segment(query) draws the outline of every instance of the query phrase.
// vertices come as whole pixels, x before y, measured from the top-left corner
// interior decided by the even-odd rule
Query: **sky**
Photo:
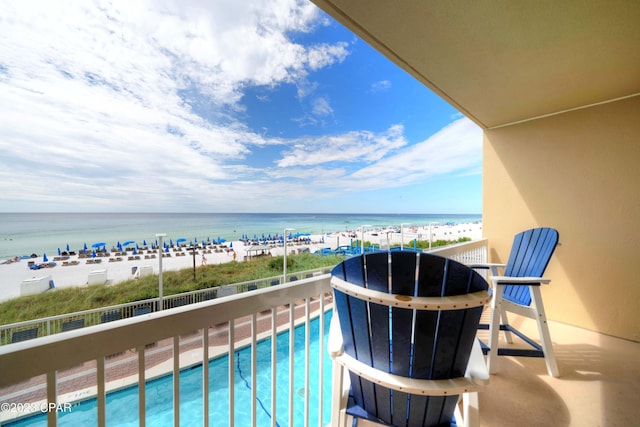
[[[0,212],[190,212],[429,213],[481,213],[481,131],[479,127],[307,0],[157,0],[115,1],[67,0],[63,3],[41,0],[3,0],[0,9]]]

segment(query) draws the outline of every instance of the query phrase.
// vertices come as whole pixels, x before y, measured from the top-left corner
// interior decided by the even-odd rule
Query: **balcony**
[[[0,423],[14,420],[30,411],[38,415],[42,410],[49,426],[64,425],[74,411],[83,412],[83,423],[93,425],[144,424],[155,425],[327,425],[329,421],[331,374],[323,340],[318,339],[328,330],[328,317],[319,314],[331,311],[329,274],[322,274],[275,286],[259,287],[255,290],[128,318],[0,347]],[[498,374],[491,377],[490,387],[480,396],[482,426],[511,426],[516,422],[521,426],[556,425],[634,425],[638,416],[634,399],[640,391],[638,361],[640,345],[553,322],[551,328],[561,374],[560,378],[548,378],[543,359],[500,357]],[[480,262],[486,259],[487,241],[483,240],[454,246],[438,252],[464,262]],[[112,395],[126,402],[125,411],[118,412],[112,409]],[[514,319],[524,329],[536,327],[524,319]],[[269,339],[279,334],[279,340]]]

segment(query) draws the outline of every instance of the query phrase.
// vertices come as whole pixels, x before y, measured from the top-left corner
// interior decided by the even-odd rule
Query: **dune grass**
[[[60,288],[37,295],[19,297],[0,304],[0,325],[8,324],[57,315],[154,298],[158,297],[158,275],[153,275],[108,286],[101,285]],[[175,271],[164,271],[163,276],[163,294],[167,296],[190,291],[275,276],[282,274],[283,264],[283,256],[259,258],[245,262],[234,262],[196,267],[196,280],[192,268]],[[337,256],[327,256],[321,257],[310,254],[287,255],[287,273],[303,271],[337,264],[345,258]]]

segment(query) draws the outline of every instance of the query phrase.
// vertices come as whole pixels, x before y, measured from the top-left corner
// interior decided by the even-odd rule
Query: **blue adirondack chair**
[[[333,361],[333,396],[332,425],[347,425],[348,416],[393,426],[449,426],[463,418],[466,425],[479,425],[477,391],[487,384],[489,376],[476,334],[483,308],[490,300],[487,283],[480,274],[458,262],[437,256],[406,251],[373,253],[351,257],[336,266],[332,272],[331,285],[334,293],[335,309],[331,324],[328,349]],[[461,400],[463,411],[457,410]],[[345,367],[349,373],[348,378],[344,373]]]
[[[481,329],[489,329],[489,345],[482,350],[489,355],[487,364],[491,373],[497,373],[497,355],[536,357],[544,357],[549,376],[558,377],[559,373],[550,335],[539,285],[549,283],[550,279],[542,277],[558,243],[559,233],[553,228],[536,228],[521,232],[515,236],[507,264],[494,264],[474,265],[473,268],[488,268],[491,272],[491,280],[494,292],[491,305],[492,313],[489,325],[481,325]],[[536,320],[541,343],[539,344],[509,324],[507,312],[515,313]],[[513,344],[512,332],[532,348],[523,349],[505,347],[499,348],[499,330],[504,331],[507,343]],[[500,276],[499,269],[504,269],[504,273]]]

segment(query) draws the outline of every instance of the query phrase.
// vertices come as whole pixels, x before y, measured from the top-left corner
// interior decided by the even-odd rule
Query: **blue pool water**
[[[226,355],[210,360],[209,365],[209,384],[210,426],[227,426],[229,417],[228,396],[228,359]],[[173,426],[173,375],[168,375],[146,383],[146,423],[152,426]],[[180,424],[186,426],[202,426],[202,365],[180,372]],[[251,376],[251,348],[247,347],[235,352],[235,381],[234,385],[235,426],[250,426]],[[271,426],[271,337],[257,344],[257,426]],[[106,418],[108,426],[138,426],[138,387],[134,386],[106,395]],[[289,395],[288,391],[289,347],[289,331],[277,335],[277,384],[276,421],[279,426],[288,426]],[[304,425],[304,357],[305,330],[303,324],[294,330],[294,426]],[[310,359],[311,363],[310,380],[310,425],[318,425],[318,395],[319,319],[315,318],[310,325]],[[59,426],[84,426],[97,424],[97,407],[95,398],[74,405],[71,411],[59,414]],[[325,314],[325,349],[322,355],[324,361],[323,418],[325,425],[330,419],[331,385],[331,367],[326,348],[331,311]],[[46,426],[46,415],[39,415],[8,424],[14,426]]]

